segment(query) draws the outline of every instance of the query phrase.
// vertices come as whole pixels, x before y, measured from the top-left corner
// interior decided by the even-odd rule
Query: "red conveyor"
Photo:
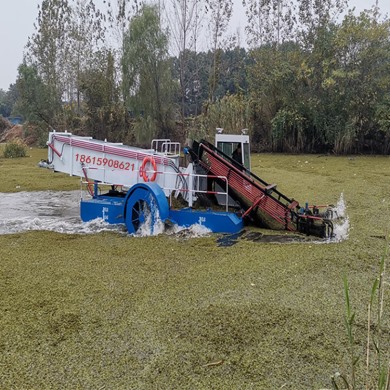
[[[327,212],[323,215],[319,213],[318,207],[312,210],[304,210],[300,207],[298,202],[287,197],[276,189],[276,185],[270,185],[249,171],[226,155],[209,142],[202,140],[197,146],[197,154],[199,158],[199,163],[209,175],[226,177],[228,181],[228,192],[231,197],[240,204],[244,211],[243,217],[250,216],[257,224],[271,229],[280,230],[297,231],[312,235],[323,237],[329,237],[333,232],[333,226],[331,221],[327,217]]]

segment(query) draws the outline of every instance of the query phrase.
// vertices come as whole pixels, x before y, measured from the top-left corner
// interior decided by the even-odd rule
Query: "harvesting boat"
[[[89,195],[81,198],[80,207],[81,219],[86,222],[100,217],[109,224],[125,224],[129,233],[136,233],[147,218],[151,219],[153,227],[156,220],[185,227],[197,224],[201,225],[216,233],[236,233],[242,230],[246,222],[265,228],[303,233],[327,239],[333,235],[332,206],[302,206],[295,200],[286,196],[278,191],[275,184],[269,184],[251,172],[249,137],[244,130],[240,135],[223,134],[222,128],[217,131],[214,145],[206,140],[194,141],[183,149],[179,142],[174,142],[169,139],[153,139],[150,149],[146,149],[79,136],[66,132],[49,132],[47,166],[56,171],[81,177]],[[235,148],[239,145],[242,153],[233,157]]]

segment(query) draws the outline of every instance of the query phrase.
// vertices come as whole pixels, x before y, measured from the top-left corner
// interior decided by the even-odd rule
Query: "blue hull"
[[[210,210],[203,211],[195,210],[188,208],[177,210],[169,209],[168,217],[164,218],[164,222],[168,220],[173,223],[183,227],[188,227],[195,224],[201,225],[215,233],[236,233],[243,229],[243,220],[234,213],[224,212],[218,212]],[[101,218],[106,222],[112,224],[126,224],[125,214],[127,197],[117,197],[105,195],[101,195],[95,198],[86,200],[81,200],[80,205],[80,214],[82,221],[86,222],[97,218]]]
[[[80,216],[83,222],[87,222],[98,218],[102,218],[106,222],[112,224],[124,224],[125,222],[124,218],[125,202],[125,198],[114,197],[106,196],[99,196],[99,197],[87,200],[82,199],[80,203]]]
[[[215,233],[236,233],[243,229],[243,220],[233,213],[225,212],[218,212],[210,210],[203,211],[195,210],[188,208],[183,208],[185,209],[175,210],[171,209],[169,215],[169,220],[180,226],[187,227],[196,224],[202,225]]]

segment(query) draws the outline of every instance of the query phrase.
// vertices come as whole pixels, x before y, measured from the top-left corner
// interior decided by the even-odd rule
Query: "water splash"
[[[12,234],[30,231],[50,231],[67,234],[92,234],[105,231],[123,232],[125,229],[124,225],[111,225],[107,223],[102,219],[99,218],[88,222],[82,222],[79,217],[57,220],[59,219],[34,218],[25,217],[19,218],[8,219],[0,221],[0,234]]]
[[[336,205],[335,210],[338,216],[344,218],[346,214],[346,207],[344,198],[344,194],[342,193],[341,192],[340,197]]]
[[[170,236],[175,236],[180,239],[186,239],[204,237],[210,235],[211,232],[212,231],[200,224],[195,224],[188,227],[179,226],[175,224],[173,225],[167,225],[159,218],[155,218],[153,227],[151,226],[152,222],[152,218],[148,216],[143,224],[141,225],[136,234],[132,235],[135,237],[139,237],[156,236],[162,234]]]
[[[150,205],[151,209],[144,207],[144,213],[145,221],[142,223],[134,236],[138,237],[155,236],[159,235],[163,233],[165,229],[165,225],[160,216],[159,210],[153,198],[150,198]]]
[[[328,242],[340,242],[345,240],[349,238],[350,223],[348,215],[346,213],[346,206],[343,193],[341,193],[340,197],[336,205],[333,210],[336,218],[333,222],[333,226],[334,230],[333,229],[334,236]]]
[[[166,224],[161,220],[159,210],[155,203],[154,199],[150,200],[151,211],[147,208],[144,210],[145,220],[143,224],[142,223],[137,232],[134,236],[137,237],[156,236],[162,234],[164,234],[172,236],[176,236],[181,239],[203,237],[208,235],[212,232],[209,229],[199,224],[195,224],[188,227],[179,226],[175,224]]]
[[[348,239],[349,235],[350,225],[349,217],[347,217],[339,224],[334,224],[334,237],[330,240],[333,242],[340,242],[345,240]]]
[[[79,215],[79,204],[81,196],[81,191],[37,191],[33,192],[0,193],[0,235],[21,233],[31,231],[51,231],[66,234],[94,234],[109,231],[121,234],[127,234],[126,226],[109,224],[100,218],[87,222],[82,222]],[[196,225],[186,228],[175,226],[167,226],[161,221],[157,208],[153,219],[149,213],[145,214],[145,222],[141,226],[135,237],[143,237],[162,234],[177,235],[181,238],[203,237],[211,232],[200,225]]]
[[[166,231],[166,234],[176,236],[181,239],[206,237],[210,235],[212,232],[211,230],[207,228],[203,225],[197,224],[195,224],[188,227],[186,227],[175,225],[170,226]]]

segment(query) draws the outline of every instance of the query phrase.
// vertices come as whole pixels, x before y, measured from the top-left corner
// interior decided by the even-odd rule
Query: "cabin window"
[[[217,147],[220,150],[225,154],[230,157],[231,157],[234,149],[233,148],[233,143],[229,142],[218,142]]]

